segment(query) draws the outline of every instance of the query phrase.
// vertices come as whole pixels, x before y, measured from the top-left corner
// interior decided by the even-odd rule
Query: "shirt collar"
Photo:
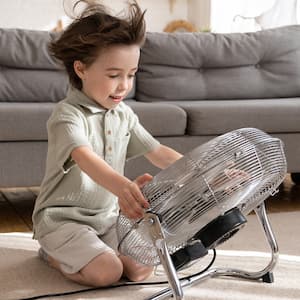
[[[105,112],[107,111],[107,109],[103,107],[93,100],[86,95],[81,91],[73,87],[70,87],[68,91],[66,99],[67,101],[68,102],[72,104],[78,105],[87,109],[92,113],[96,113]]]

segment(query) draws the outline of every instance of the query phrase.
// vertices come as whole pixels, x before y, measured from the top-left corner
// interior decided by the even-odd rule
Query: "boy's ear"
[[[79,60],[75,60],[73,64],[73,67],[75,72],[79,78],[83,80],[84,78],[85,65],[80,61]]]

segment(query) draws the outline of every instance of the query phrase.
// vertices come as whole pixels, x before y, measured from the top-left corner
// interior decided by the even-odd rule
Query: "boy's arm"
[[[138,218],[143,216],[144,208],[148,208],[150,206],[140,191],[140,187],[152,179],[152,176],[145,174],[139,177],[134,181],[132,181],[118,173],[112,168],[101,158],[88,147],[86,146],[81,146],[74,149],[71,154],[72,158],[77,164],[79,168],[100,185],[111,192],[119,198],[119,204],[120,208],[125,215],[130,218]]]
[[[152,151],[145,154],[145,156],[151,163],[159,168],[164,169],[182,157],[182,154],[179,153],[171,148],[164,145],[160,145]]]

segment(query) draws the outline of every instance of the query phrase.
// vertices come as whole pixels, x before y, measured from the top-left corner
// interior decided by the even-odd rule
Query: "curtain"
[[[300,5],[298,0],[218,0],[211,0],[211,30],[214,32],[247,32],[294,24],[299,24],[300,20]]]
[[[271,8],[265,12],[264,12],[257,16],[255,18],[256,23],[263,29],[281,26],[295,24],[297,24],[297,0],[276,0]]]

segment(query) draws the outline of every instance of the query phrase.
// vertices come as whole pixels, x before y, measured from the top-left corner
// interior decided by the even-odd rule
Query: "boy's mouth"
[[[111,94],[110,98],[111,98],[113,102],[117,103],[121,102],[124,97],[125,96],[112,96]]]

